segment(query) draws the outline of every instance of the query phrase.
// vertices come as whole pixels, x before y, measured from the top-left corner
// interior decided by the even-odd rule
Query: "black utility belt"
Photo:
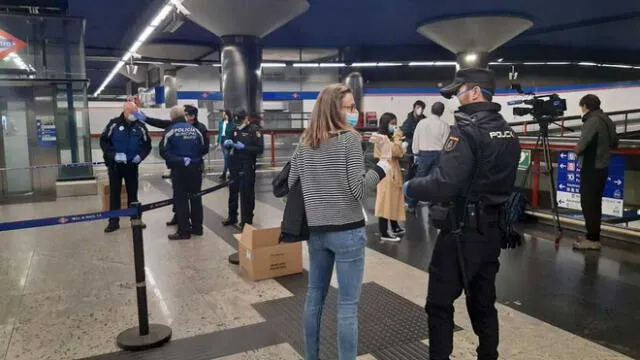
[[[444,231],[452,231],[461,228],[467,230],[478,230],[482,228],[482,223],[493,220],[498,220],[500,213],[499,207],[489,207],[476,203],[472,203],[467,205],[462,216],[457,215],[453,204],[434,204],[429,207],[429,224],[437,229]]]

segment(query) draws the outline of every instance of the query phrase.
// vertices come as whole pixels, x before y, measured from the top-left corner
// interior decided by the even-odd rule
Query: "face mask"
[[[420,108],[416,108],[415,110],[415,114],[418,116],[421,116],[423,112],[423,109],[419,107]]]
[[[128,120],[132,122],[137,121],[137,118],[132,114],[130,114],[127,118]]]
[[[389,133],[394,133],[396,129],[396,125],[389,125],[388,129]]]
[[[357,125],[358,121],[358,113],[347,113],[346,118],[347,123],[351,126],[354,127]]]
[[[448,111],[453,114],[454,112],[458,110],[461,105],[459,98],[456,96],[454,96],[450,99],[449,100],[447,106]]]

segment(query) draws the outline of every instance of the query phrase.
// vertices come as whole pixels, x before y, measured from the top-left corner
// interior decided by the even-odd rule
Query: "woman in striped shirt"
[[[305,360],[316,360],[319,356],[319,338],[322,310],[335,264],[339,287],[338,308],[338,349],[340,360],[354,360],[357,353],[357,308],[361,289],[364,266],[364,252],[366,241],[364,213],[361,203],[367,188],[374,188],[390,169],[390,164],[383,159],[371,170],[365,172],[361,138],[354,128],[357,123],[359,114],[351,90],[343,84],[335,84],[327,87],[318,96],[309,126],[303,134],[298,148],[292,157],[289,178],[289,188],[300,180],[302,187],[306,214],[310,232],[309,244],[309,270],[308,289],[304,312]],[[382,151],[390,154],[390,148]]]

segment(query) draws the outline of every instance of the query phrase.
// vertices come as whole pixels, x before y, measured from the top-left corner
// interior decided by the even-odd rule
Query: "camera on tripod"
[[[558,94],[539,95],[535,95],[535,93],[525,93],[523,92],[520,84],[512,84],[512,89],[523,95],[533,95],[532,99],[509,101],[508,106],[523,104],[530,107],[513,107],[513,114],[517,116],[523,116],[531,114],[536,119],[540,119],[544,117],[548,117],[555,118],[563,116],[565,111],[567,110],[566,99],[561,98]]]

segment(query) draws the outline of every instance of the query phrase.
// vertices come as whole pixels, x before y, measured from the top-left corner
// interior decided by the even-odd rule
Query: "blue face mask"
[[[347,113],[346,118],[347,123],[351,126],[354,127],[357,125],[359,116],[358,117],[358,113]]]

